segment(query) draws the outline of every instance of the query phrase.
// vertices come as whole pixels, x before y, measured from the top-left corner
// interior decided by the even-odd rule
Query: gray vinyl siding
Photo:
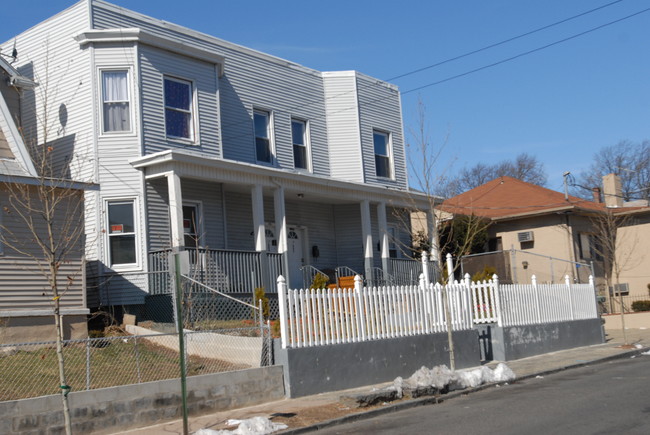
[[[354,72],[343,72],[341,73],[324,73],[324,79],[325,98],[327,109],[327,124],[330,154],[331,172],[331,177],[357,182],[364,183],[363,162],[361,156],[360,127],[359,122],[356,83]]]
[[[405,166],[404,143],[399,94],[392,86],[361,74],[357,74],[357,84],[359,99],[359,114],[361,138],[366,183],[395,186],[406,189],[407,183]],[[392,180],[387,179],[376,176],[373,136],[374,129],[389,133],[391,142],[391,170]]]
[[[325,204],[312,202],[300,202],[286,201],[286,212],[287,222],[289,226],[300,226],[306,228],[308,240],[307,252],[303,252],[305,260],[305,264],[310,264],[319,269],[333,268],[337,266],[337,249],[335,237],[334,216],[333,206],[329,204]],[[319,250],[319,258],[312,258],[312,246],[318,246]]]
[[[86,2],[80,2],[36,26],[16,36],[1,46],[3,53],[10,53],[15,43],[19,53],[19,59],[13,66],[24,76],[35,80],[40,85],[34,90],[24,90],[21,103],[21,116],[26,142],[42,144],[45,140],[51,144],[57,165],[71,160],[67,173],[75,179],[82,181],[93,181],[92,147],[93,129],[93,113],[91,105],[93,98],[92,81],[90,77],[90,50],[81,50],[72,35],[88,28],[87,7]],[[64,109],[67,114],[65,126],[61,124],[59,114]],[[47,128],[43,129],[43,122],[47,122]],[[43,135],[47,130],[47,138]]]
[[[171,234],[168,204],[168,187],[166,178],[158,178],[146,182],[146,202],[148,233],[148,251],[158,251],[171,248],[171,243],[170,233]]]
[[[2,189],[0,193],[0,222],[13,233],[4,235],[7,239],[0,251],[0,310],[39,309],[52,309],[52,291],[45,274],[39,266],[47,268],[42,251],[34,241],[33,233],[17,215],[9,202],[10,195],[21,195],[15,191]],[[83,242],[80,238],[73,246],[67,245],[71,250],[64,258],[58,273],[58,286],[62,296],[60,300],[62,307],[85,307],[82,277],[82,268]],[[81,197],[67,197],[68,193],[63,193],[64,197],[57,207],[54,225],[57,237],[67,235],[72,236],[72,232],[62,233],[63,219],[74,219],[65,212],[72,208],[73,201],[81,200]],[[33,228],[41,237],[47,240],[46,223],[36,216]],[[69,282],[68,277],[72,277],[71,286],[65,291]],[[34,190],[32,197],[37,194]]]
[[[204,153],[213,157],[221,157],[219,142],[219,118],[217,92],[217,73],[215,65],[143,45],[139,46],[140,62],[143,134],[145,155],[169,149],[185,149]],[[167,138],[165,128],[164,89],[164,77],[177,78],[191,82],[194,96],[192,115],[194,129],[192,142]]]
[[[338,252],[337,265],[342,266],[347,266],[359,273],[364,274],[364,268],[363,243],[361,231],[361,214],[359,204],[348,204],[344,205],[334,205],[335,233],[335,238]]]
[[[273,137],[276,149],[277,165],[285,169],[293,169],[293,153],[290,134],[290,120],[291,116],[309,121],[310,127],[314,174],[329,175],[329,164],[322,78],[318,71],[308,69],[293,63],[171,24],[153,21],[141,15],[101,2],[93,2],[93,27],[99,29],[122,27],[138,27],[157,35],[173,38],[181,42],[220,54],[226,58],[224,75],[219,79],[219,92],[223,149],[223,158],[246,162],[255,163],[255,147],[252,122],[252,109],[259,108],[272,112],[274,119]]]
[[[245,250],[252,251],[255,249],[254,238],[251,234],[253,230],[252,209],[251,195],[249,193],[233,192],[226,191],[225,196],[226,210],[227,244],[226,248],[234,250]]]

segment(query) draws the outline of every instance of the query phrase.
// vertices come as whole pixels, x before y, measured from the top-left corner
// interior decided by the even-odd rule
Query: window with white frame
[[[390,137],[388,133],[375,130],[373,132],[373,139],[375,159],[376,174],[378,177],[391,178],[391,166],[390,143]]]
[[[175,78],[165,77],[164,82],[165,125],[166,129],[166,133],[167,137],[194,140],[193,133],[193,115],[192,111],[193,105],[193,91],[191,82]]]
[[[130,265],[137,263],[137,252],[135,214],[135,200],[132,199],[128,200],[112,200],[107,202],[108,228],[108,242],[109,266]]]
[[[201,236],[200,231],[200,209],[198,204],[193,204],[189,205],[183,205],[183,223],[184,241],[185,247],[197,248],[201,246],[200,240]]]
[[[292,131],[292,137],[294,161],[294,169],[309,169],[308,151],[307,124],[304,120],[292,119],[291,123]]]
[[[104,70],[101,72],[102,82],[102,100],[103,122],[103,133],[123,132],[127,132],[131,131],[131,121],[128,76],[128,70]]]
[[[271,136],[271,120],[270,113],[266,111],[256,110],[254,112],[254,124],[256,148],[256,160],[259,162],[268,163],[272,163],[273,159]]]

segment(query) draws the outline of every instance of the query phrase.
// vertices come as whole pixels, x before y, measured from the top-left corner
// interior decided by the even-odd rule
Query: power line
[[[650,7],[640,11],[613,21],[603,24],[587,30],[548,44],[518,54],[484,66],[480,67],[440,80],[405,91],[400,93],[403,95],[437,85],[462,77],[505,63],[554,46],[585,35],[609,26],[631,18],[646,12],[650,11]]]
[[[383,82],[389,82],[421,72],[487,50],[553,27],[581,17],[624,1],[625,0],[616,0],[601,6],[541,27],[475,50],[441,61],[437,63],[403,73],[399,75],[382,81]],[[289,113],[292,111],[345,96],[353,92],[376,86],[382,85],[383,83],[375,82],[361,86],[356,89],[344,92],[325,98],[316,98],[283,110],[278,109],[273,111],[280,113]],[[441,83],[490,67],[486,66],[475,71],[471,71],[439,82]],[[240,125],[240,122],[231,123],[222,126],[221,128]],[[402,95],[419,89],[421,88],[418,88],[401,93]],[[353,109],[355,107],[351,107],[346,109],[341,109],[340,111]],[[424,87],[434,86],[431,84]],[[500,62],[501,64],[507,60]],[[314,118],[319,119],[320,117]]]
[[[475,50],[456,56],[447,59],[430,65],[401,74],[385,80],[389,82],[405,77],[458,60],[490,49],[542,31],[567,22],[586,15],[624,1],[625,0],[617,0],[601,6],[550,24],[501,41],[496,43],[491,44]]]

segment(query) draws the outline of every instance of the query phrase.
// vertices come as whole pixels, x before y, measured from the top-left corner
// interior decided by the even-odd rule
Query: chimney
[[[606,207],[622,207],[623,205],[622,187],[620,179],[616,174],[612,173],[603,176],[603,194]]]
[[[592,190],[593,202],[597,203],[601,203],[602,202],[601,197],[601,188],[599,187],[593,187]]]

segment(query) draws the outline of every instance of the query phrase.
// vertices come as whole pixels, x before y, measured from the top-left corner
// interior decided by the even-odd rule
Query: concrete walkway
[[[287,399],[235,410],[224,411],[198,417],[190,417],[190,432],[192,433],[202,428],[215,429],[235,429],[224,424],[229,419],[246,419],[258,416],[268,417],[275,421],[280,421],[289,425],[289,429],[279,433],[304,433],[341,422],[367,417],[381,413],[421,405],[425,402],[431,402],[432,398],[404,400],[369,410],[363,409],[350,409],[341,404],[339,398],[344,395],[352,395],[384,388],[391,384],[382,384],[355,389],[322,394],[294,399]],[[632,346],[624,347],[622,330],[607,330],[607,342],[603,344],[571,349],[507,362],[508,366],[516,373],[518,379],[548,374],[558,371],[619,358],[628,358],[650,349],[650,329],[627,330],[627,340]],[[182,434],[182,420],[177,420],[157,425],[121,433],[136,435],[173,434]],[[442,399],[451,399],[455,394],[443,395]],[[466,394],[468,390],[463,390],[461,394]]]

